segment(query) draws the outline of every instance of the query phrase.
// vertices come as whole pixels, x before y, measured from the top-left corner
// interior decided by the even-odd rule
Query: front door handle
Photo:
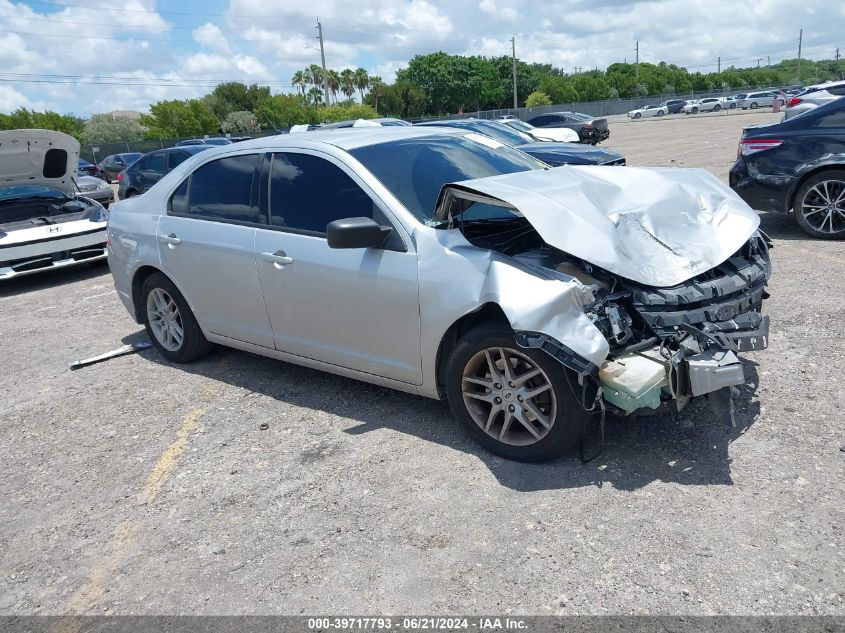
[[[181,239],[177,237],[173,232],[169,234],[161,237],[161,241],[167,244],[171,248],[175,248],[175,246],[181,243]]]
[[[275,268],[280,269],[285,266],[293,263],[293,259],[287,256],[283,250],[278,250],[272,253],[268,252],[262,252],[260,257],[264,260],[273,264]]]

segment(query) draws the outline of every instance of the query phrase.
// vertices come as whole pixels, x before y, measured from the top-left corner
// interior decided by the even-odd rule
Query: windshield
[[[435,207],[442,187],[449,183],[503,174],[546,168],[545,164],[515,149],[475,134],[469,134],[462,136],[434,136],[393,141],[353,149],[349,153],[364,165],[416,218],[425,223],[430,223],[435,213]]]
[[[502,123],[495,123],[488,121],[477,121],[443,122],[436,122],[423,125],[442,125],[446,127],[456,128],[479,133],[492,138],[502,143],[514,146],[524,145],[535,141],[533,137],[510,127]]]
[[[592,120],[593,117],[589,115],[582,113],[570,113],[568,116],[573,119],[583,121],[587,121]]]
[[[51,196],[55,196],[63,193],[57,189],[43,185],[12,185],[10,186],[4,186],[0,187],[0,201],[4,201],[19,198],[23,198],[42,195],[46,194]]]
[[[528,133],[535,129],[533,126],[520,120],[509,120],[505,123],[509,126],[523,132]]]

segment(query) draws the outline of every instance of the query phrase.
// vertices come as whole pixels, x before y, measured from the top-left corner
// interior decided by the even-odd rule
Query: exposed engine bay
[[[33,226],[56,224],[78,220],[92,218],[96,221],[100,221],[100,216],[105,213],[105,209],[97,202],[83,197],[68,197],[60,192],[50,192],[39,195],[34,195],[8,200],[0,201],[0,229],[7,233],[11,231],[29,228]]]
[[[512,208],[473,196],[451,201],[466,211],[476,212],[455,214],[451,227],[458,228],[472,245],[507,255],[526,267],[561,280],[580,284],[585,294],[584,312],[609,342],[610,352],[600,367],[585,365],[558,350],[552,342],[536,336],[518,335],[516,340],[526,346],[543,348],[581,376],[582,384],[591,380],[607,405],[624,414],[674,401],[680,410],[693,397],[710,394],[715,409],[722,415],[728,410],[730,387],[745,383],[745,373],[736,352],[763,349],[768,345],[769,318],[761,312],[771,268],[769,254],[770,240],[757,230],[735,253],[720,264],[681,283],[668,287],[648,286],[615,274],[547,244],[529,221]]]

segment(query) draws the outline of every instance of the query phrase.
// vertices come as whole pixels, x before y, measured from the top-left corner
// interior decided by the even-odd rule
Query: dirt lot
[[[3,407],[0,416],[0,614],[484,613],[845,614],[845,430],[843,245],[806,239],[789,217],[763,216],[763,226],[775,239],[770,349],[745,355],[752,384],[742,389],[735,428],[720,425],[704,405],[693,405],[680,414],[609,421],[604,456],[585,466],[575,456],[539,466],[505,462],[482,452],[455,427],[446,405],[235,351],[219,350],[200,363],[174,367],[152,350],[72,372],[67,364],[138,338],[141,329],[126,315],[104,266],[26,278],[0,287]],[[609,146],[621,149],[632,165],[703,166],[725,179],[742,126],[777,118],[758,113],[613,123]]]

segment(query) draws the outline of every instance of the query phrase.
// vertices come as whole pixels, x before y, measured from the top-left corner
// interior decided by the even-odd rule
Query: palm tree
[[[307,87],[313,84],[313,76],[311,72],[310,68],[305,68],[307,69],[302,70],[302,78],[303,82],[302,87],[302,93],[304,97],[306,93]]]
[[[369,77],[367,71],[363,68],[358,67],[354,72],[355,86],[359,91],[361,98],[361,102],[363,103],[364,94],[364,90],[368,87],[369,83]]]
[[[350,100],[356,89],[355,78],[355,74],[352,69],[346,68],[340,73],[341,85],[341,90],[346,97]]]
[[[305,94],[305,86],[309,83],[306,79],[304,71],[298,69],[294,74],[291,81],[292,85],[297,88],[297,93]]]
[[[374,101],[374,108],[377,114],[378,112],[378,102],[380,97],[384,95],[385,91],[386,85],[380,77],[381,76],[371,76],[369,79],[370,94]]]
[[[328,80],[328,87],[331,94],[333,98],[335,103],[337,103],[337,94],[340,88],[340,83],[341,81],[339,73],[335,70],[327,70]]]
[[[322,103],[322,91],[318,88],[316,86],[312,86],[308,91],[306,96],[309,102],[316,106]]]
[[[323,71],[321,66],[315,64],[311,64],[308,68],[312,78],[312,82],[313,87],[317,89],[322,95],[323,91]]]

